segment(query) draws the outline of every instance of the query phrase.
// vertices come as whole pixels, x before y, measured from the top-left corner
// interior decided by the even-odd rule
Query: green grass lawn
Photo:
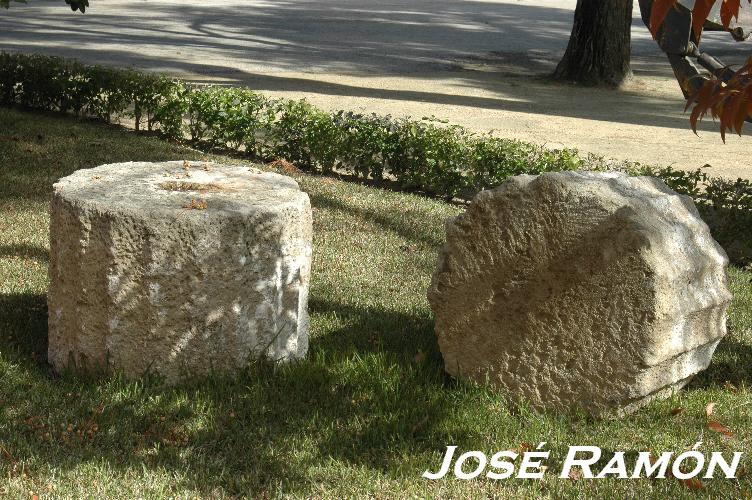
[[[238,163],[233,159],[210,155],[119,129],[62,118],[0,109],[0,492],[15,497],[78,497],[251,496],[380,497],[428,496],[457,497],[677,497],[702,495],[731,498],[752,496],[752,478],[703,480],[704,488],[695,491],[676,479],[604,480],[558,479],[558,470],[569,445],[599,445],[608,458],[611,451],[627,451],[631,461],[639,450],[682,452],[702,440],[701,451],[752,452],[752,274],[733,267],[729,271],[735,298],[730,312],[728,337],[721,343],[710,368],[670,400],[656,402],[620,421],[592,421],[583,417],[541,414],[507,404],[502,396],[482,387],[459,384],[444,375],[425,294],[443,238],[443,220],[462,208],[420,196],[380,190],[330,178],[296,175],[303,189],[311,195],[314,219],[314,260],[310,298],[311,348],[306,361],[277,367],[259,363],[232,378],[202,379],[167,389],[155,381],[87,380],[56,377],[46,363],[47,328],[48,202],[53,181],[78,169],[119,161],[201,159]],[[546,441],[553,454],[544,480],[423,480],[423,470],[436,469],[447,445],[491,453]],[[730,439],[708,429],[705,406],[717,402],[714,417],[733,432]]]

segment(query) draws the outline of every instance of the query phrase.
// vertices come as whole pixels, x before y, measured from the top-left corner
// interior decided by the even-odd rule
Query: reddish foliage
[[[693,25],[693,30],[699,39],[703,25],[714,5],[721,1],[720,13],[722,24],[727,28],[733,19],[738,17],[741,6],[741,0],[696,0],[692,11]],[[650,26],[650,30],[655,38],[658,30],[663,23],[668,13],[678,2],[678,0],[654,0],[651,13]]]
[[[694,104],[690,118],[691,127],[696,134],[697,123],[708,113],[715,119],[719,121],[722,138],[725,142],[725,133],[730,130],[740,134],[745,120],[752,112],[752,57],[734,74],[726,85],[717,79],[711,79],[704,83],[700,90],[687,101],[687,109]]]
[[[739,13],[741,5],[741,0],[724,0],[721,6],[720,11],[721,19],[724,26],[728,26],[734,18],[738,18]]]
[[[686,110],[694,105],[690,117],[691,129],[696,133],[698,123],[705,115],[709,114],[720,122],[720,130],[723,141],[727,131],[733,131],[740,135],[745,119],[752,114],[752,57],[734,75],[726,84],[714,77],[709,80],[688,100]],[[701,35],[702,27],[712,8],[716,3],[721,2],[720,13],[722,23],[727,29],[734,18],[738,18],[741,6],[741,0],[696,0],[693,10],[693,29],[697,37]],[[654,37],[663,23],[670,9],[676,5],[679,0],[655,0],[651,11],[650,29]],[[752,4],[752,0],[747,1]]]
[[[699,479],[695,478],[690,478],[682,480],[682,484],[683,484],[688,488],[692,490],[699,490],[703,489],[704,485],[703,484]]]
[[[651,32],[654,38],[657,36],[658,30],[663,23],[670,9],[674,7],[678,0],[655,0],[653,4],[651,12],[650,27]]]
[[[733,433],[728,429],[717,421],[708,421],[708,428],[729,438],[733,436]]]
[[[701,35],[703,26],[714,5],[717,0],[695,0],[695,2],[692,14],[692,24],[695,35],[699,39]],[[725,0],[719,0],[725,3]]]

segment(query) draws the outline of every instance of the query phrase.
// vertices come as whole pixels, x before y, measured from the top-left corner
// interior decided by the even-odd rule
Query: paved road
[[[407,0],[376,2],[372,0],[274,0],[181,2],[162,0],[92,0],[92,6],[85,15],[68,11],[60,0],[30,0],[28,5],[19,4],[0,14],[0,45],[11,50],[35,50],[56,54],[70,54],[83,59],[122,66],[129,65],[152,69],[202,75],[242,77],[241,72],[334,72],[348,74],[409,74],[450,70],[467,59],[488,57],[497,54],[559,55],[565,48],[570,30],[575,0],[532,0],[478,1],[452,0]],[[635,15],[633,50],[637,56],[656,56],[660,53]],[[728,50],[735,44],[729,41],[712,44]]]
[[[248,1],[210,0],[200,2],[92,0],[92,6],[85,15],[71,13],[60,1],[30,0],[28,5],[14,4],[9,11],[0,11],[0,49],[65,55],[93,62],[170,72],[195,80],[247,84],[277,96],[306,97],[325,108],[346,108],[420,116],[433,114],[484,131],[560,146],[567,145],[609,156],[677,165],[690,168],[710,162],[721,174],[746,176],[746,158],[752,138],[734,138],[724,147],[715,133],[707,133],[698,138],[688,131],[681,98],[666,63],[636,15],[633,30],[633,57],[637,78],[622,91],[595,91],[549,84],[542,79],[526,77],[550,72],[566,46],[576,0],[386,0],[252,0]],[[706,41],[706,49],[735,63],[746,57],[745,46],[715,34]],[[714,130],[709,122],[704,130]]]

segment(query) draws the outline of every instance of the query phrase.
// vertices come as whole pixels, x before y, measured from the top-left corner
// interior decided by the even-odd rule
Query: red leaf
[[[699,479],[695,478],[690,478],[686,479],[683,479],[682,482],[686,487],[692,490],[699,490],[703,488],[703,484]]]
[[[720,423],[716,421],[709,421],[708,424],[708,428],[727,437],[732,437],[732,432]]]
[[[734,128],[737,134],[741,136],[741,131],[747,117],[749,117],[752,112],[752,101],[747,100],[745,104],[740,106],[735,117]]]
[[[732,127],[727,124],[729,123],[733,123],[733,119],[731,113],[733,112],[731,99],[726,99],[718,104],[718,114],[720,117],[719,122],[722,141],[725,143],[725,134],[727,130],[731,130]],[[710,414],[707,415],[709,418]]]
[[[692,131],[697,135],[697,125],[699,120],[705,115],[707,108],[703,104],[699,103],[695,105],[695,106],[690,115],[690,123]]]
[[[663,23],[667,15],[669,10],[675,6],[678,0],[655,0],[651,9],[650,26],[650,30],[655,40],[658,30]]]
[[[701,36],[703,26],[714,5],[718,0],[696,0],[692,13],[692,23],[695,36],[699,39]]]
[[[740,0],[723,0],[720,10],[720,14],[722,23],[724,27],[728,28],[733,18],[739,19],[738,18],[740,7]]]
[[[690,96],[687,100],[685,107],[685,112],[690,108],[692,104],[696,102],[699,105],[706,107],[713,94],[713,91],[715,84],[714,80],[707,80],[700,88],[700,89]]]

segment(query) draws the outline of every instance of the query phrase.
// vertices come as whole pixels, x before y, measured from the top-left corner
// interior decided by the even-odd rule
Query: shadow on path
[[[565,48],[571,26],[572,9],[520,4],[475,1],[417,2],[394,1],[379,5],[363,2],[344,3],[336,0],[306,1],[283,0],[269,4],[200,5],[145,2],[99,11],[94,7],[85,15],[73,15],[57,6],[32,9],[33,15],[24,14],[24,7],[18,5],[0,20],[0,41],[4,50],[34,50],[96,62],[182,74],[191,79],[248,85],[255,89],[311,95],[342,96],[446,105],[478,109],[572,117],[599,121],[687,129],[687,118],[681,112],[681,94],[670,100],[644,92],[591,91],[548,83],[539,77],[549,72]],[[633,40],[639,74],[671,76],[668,63],[643,28]],[[326,81],[311,73],[311,78],[272,73],[281,71],[324,72],[363,78],[363,86]],[[371,78],[392,75],[425,80],[426,90],[389,88]],[[739,62],[746,56],[748,47],[717,36],[712,43],[717,55],[730,55]],[[594,92],[605,102],[598,107],[591,105]],[[700,129],[715,131],[716,127],[708,121]],[[71,37],[76,39],[75,51],[68,48]]]

